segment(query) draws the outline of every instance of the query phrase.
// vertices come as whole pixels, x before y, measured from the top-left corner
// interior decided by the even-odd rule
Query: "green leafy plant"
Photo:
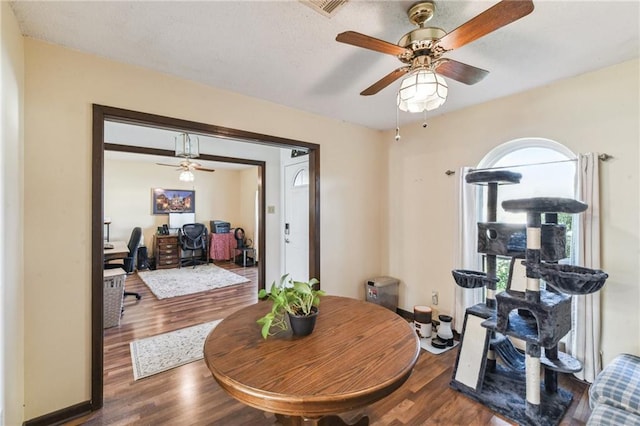
[[[262,325],[262,335],[265,340],[269,336],[288,329],[286,318],[286,314],[301,316],[310,316],[313,312],[312,308],[318,306],[320,302],[320,296],[327,294],[323,291],[314,289],[313,286],[320,282],[314,278],[307,282],[293,281],[287,273],[281,277],[279,284],[274,281],[268,293],[264,288],[260,290],[258,296],[261,299],[267,298],[272,301],[272,306],[271,311],[261,318],[257,320],[258,324]]]

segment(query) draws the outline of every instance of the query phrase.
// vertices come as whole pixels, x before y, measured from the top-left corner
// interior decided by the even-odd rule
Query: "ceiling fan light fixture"
[[[448,86],[444,78],[433,71],[425,68],[421,68],[412,72],[402,80],[400,88],[398,92],[397,99],[398,108],[403,111],[415,113],[437,109],[445,103],[448,92]]]
[[[190,135],[186,133],[183,133],[175,136],[175,154],[177,157],[188,158],[195,158],[199,157],[199,140],[197,136]]]
[[[184,170],[186,171],[182,171],[179,176],[179,180],[185,182],[193,182],[195,178],[194,174],[189,170]]]

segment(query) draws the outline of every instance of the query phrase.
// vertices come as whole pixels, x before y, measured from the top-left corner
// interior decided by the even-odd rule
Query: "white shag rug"
[[[130,342],[130,349],[132,361],[134,380],[138,380],[203,358],[203,348],[206,337],[221,320],[217,320],[190,327]]]
[[[181,268],[167,269],[162,269],[151,271],[139,271],[138,275],[154,294],[159,299],[163,299],[197,293],[228,286],[248,282],[247,278],[221,268],[212,264],[200,265],[194,268],[190,266]]]

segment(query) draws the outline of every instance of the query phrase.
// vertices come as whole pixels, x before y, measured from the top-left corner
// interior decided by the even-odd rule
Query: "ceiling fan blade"
[[[404,75],[410,70],[409,66],[406,67],[398,68],[387,75],[360,93],[362,96],[366,96],[373,95],[377,93]]]
[[[503,0],[460,26],[447,34],[439,40],[438,45],[447,51],[458,48],[519,19],[527,15],[533,11],[534,7],[532,0]]]
[[[215,172],[215,169],[211,169],[205,168],[201,166],[196,166],[195,165],[194,170],[201,171],[211,172]]]
[[[396,56],[406,54],[411,54],[412,51],[403,47],[353,31],[347,31],[336,35],[336,41],[352,45],[387,54]]]
[[[175,168],[176,167],[180,167],[180,165],[173,164],[157,163],[155,164],[157,165],[173,167]]]
[[[468,85],[472,85],[481,81],[490,72],[473,66],[449,59],[445,59],[436,67],[436,72],[444,76]]]

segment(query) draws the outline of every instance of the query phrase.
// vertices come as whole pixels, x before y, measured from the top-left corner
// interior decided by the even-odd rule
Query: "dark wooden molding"
[[[135,111],[101,105],[93,104],[104,112],[104,117],[110,121],[131,124],[138,124],[147,127],[152,127],[164,129],[169,128],[186,132],[236,140],[284,148],[306,148],[310,150],[319,150],[319,145],[311,143],[269,135],[257,133],[214,125]]]
[[[93,104],[92,143],[92,235],[91,241],[92,251],[92,263],[91,267],[92,275],[91,315],[92,321],[91,328],[92,332],[91,341],[92,366],[91,371],[91,410],[96,410],[101,408],[103,404],[103,341],[103,291],[104,287],[103,276],[104,208],[103,204],[104,196],[103,187],[104,173],[104,110]]]
[[[137,154],[153,155],[170,157],[176,159],[174,150],[167,150],[154,148],[140,147],[135,147],[122,144],[108,143],[104,142],[104,151],[110,151],[125,152]],[[261,167],[265,166],[267,162],[260,160],[254,160],[241,158],[204,154],[200,154],[198,157],[199,160],[213,161],[230,163],[250,165]]]
[[[24,422],[23,426],[45,426],[58,425],[70,420],[92,412],[92,405],[90,401],[85,401],[69,407],[64,408]]]
[[[308,150],[310,183],[309,192],[309,269],[311,276],[320,279],[320,146],[317,144],[191,121],[101,105],[93,104],[92,153],[92,237],[91,241],[92,253],[92,269],[91,326],[92,334],[91,401],[87,403],[90,411],[101,409],[103,405],[103,311],[103,287],[102,266],[103,247],[104,151],[108,150],[156,155],[175,156],[173,151],[130,146],[116,143],[104,143],[104,120],[158,128],[177,130],[243,142],[249,142],[283,148],[302,148]],[[266,226],[266,199],[265,195],[266,163],[262,161],[202,154],[199,159],[255,165],[259,167],[259,241],[258,278],[261,288],[265,286]],[[77,416],[77,412],[66,409],[59,411],[67,416]],[[41,417],[46,419],[60,412],[55,412]]]
[[[320,235],[320,150],[309,150],[309,195],[310,199],[309,220],[309,277],[318,279],[321,282],[320,259],[321,240]]]

